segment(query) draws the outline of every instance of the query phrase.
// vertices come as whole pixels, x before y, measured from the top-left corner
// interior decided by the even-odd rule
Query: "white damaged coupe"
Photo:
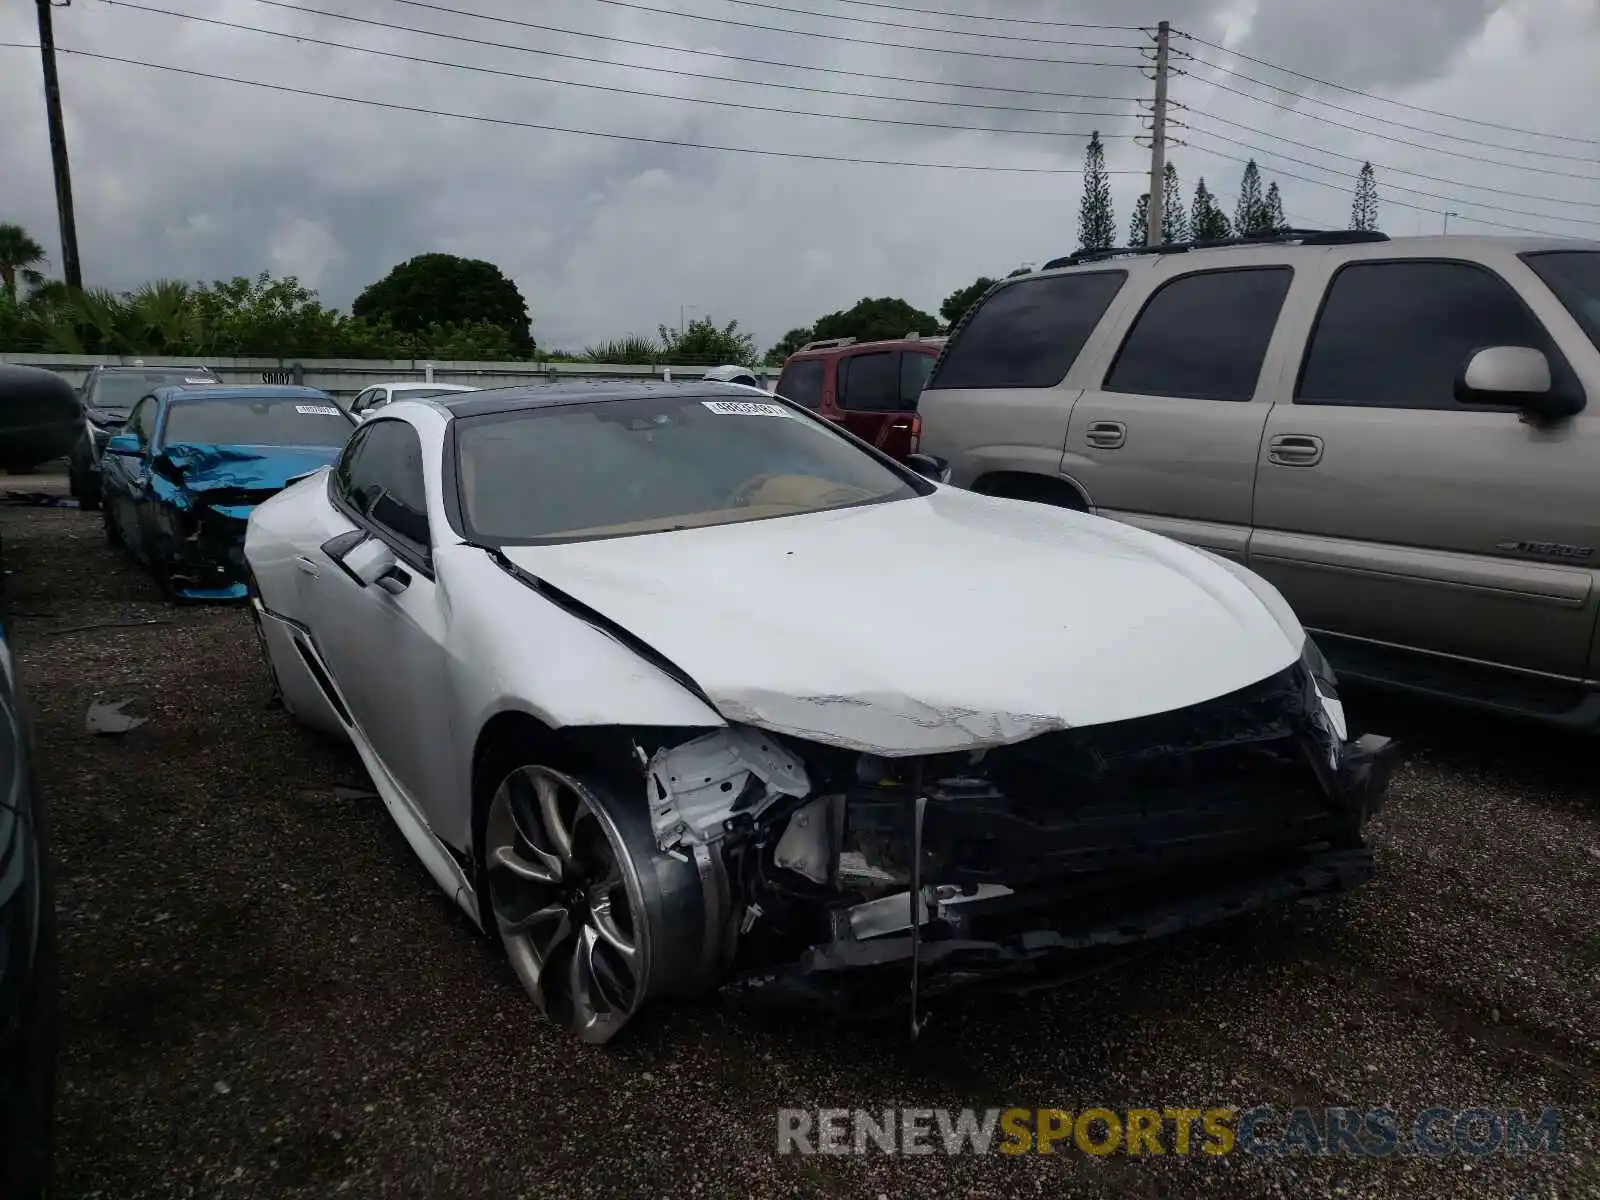
[[[800,408],[734,385],[556,383],[393,403],[354,433],[338,462],[257,507],[246,534],[251,606],[280,699],[292,716],[352,741],[387,808],[430,873],[479,926],[499,936],[522,983],[543,1011],[587,1041],[606,1041],[650,999],[736,983],[756,993],[859,1011],[910,1003],[975,979],[1034,986],[1127,946],[1267,904],[1341,892],[1372,875],[1363,827],[1386,795],[1395,746],[1377,735],[1351,740],[1331,672],[1279,594],[1243,566],[1106,519],[944,487],[932,459],[901,466]]]

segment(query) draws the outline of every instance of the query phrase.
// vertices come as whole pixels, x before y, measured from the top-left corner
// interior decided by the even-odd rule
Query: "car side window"
[[[1252,400],[1293,272],[1290,267],[1261,267],[1199,272],[1183,275],[1162,284],[1145,304],[1111,366],[1103,389],[1109,392],[1239,402]]]
[[[783,371],[776,389],[777,393],[793,402],[813,411],[819,410],[822,406],[825,363],[823,359],[808,359],[789,364]]]
[[[927,383],[931,371],[936,360],[936,356],[924,353],[907,351],[901,355],[900,384],[900,409],[905,410],[912,410],[916,408],[917,400]]]
[[[153,436],[156,422],[157,402],[154,397],[145,397],[138,404],[125,425],[129,431],[136,435],[142,446],[148,446]]]
[[[1571,368],[1537,318],[1505,280],[1486,267],[1463,261],[1392,261],[1348,263],[1335,274],[1315,325],[1296,390],[1295,403],[1388,408],[1483,411],[1484,405],[1463,406],[1455,399],[1454,383],[1474,352],[1493,345],[1541,349],[1549,360],[1554,382],[1572,381]]]
[[[347,447],[348,458],[341,459],[336,485],[349,505],[368,520],[421,549],[430,545],[421,443],[415,428],[400,418],[372,422],[359,431],[360,442]]]
[[[901,408],[900,369],[900,353],[880,351],[850,355],[839,361],[838,394],[840,407],[847,410],[873,412],[895,411]]]
[[[943,389],[1050,388],[1061,383],[1127,279],[1125,270],[1059,274],[1005,285],[992,292],[955,332],[928,386]]]

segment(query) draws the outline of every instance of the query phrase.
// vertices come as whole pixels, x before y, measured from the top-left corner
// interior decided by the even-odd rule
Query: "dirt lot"
[[[1405,737],[1413,755],[1375,832],[1382,876],[1335,920],[1298,913],[1254,920],[1176,943],[1074,989],[1022,998],[981,997],[939,1007],[922,1041],[907,1047],[899,1029],[843,1027],[719,1002],[657,1012],[610,1050],[573,1047],[539,1020],[502,959],[433,888],[377,802],[338,793],[365,780],[354,753],[297,729],[268,704],[268,685],[241,610],[163,606],[150,582],[105,545],[98,516],[68,510],[0,507],[19,665],[33,706],[54,827],[63,941],[64,1035],[57,1171],[61,1197],[229,1196],[1011,1196],[1574,1197],[1600,1194],[1600,816],[1594,743],[1357,696],[1356,724]],[[778,1107],[1112,1107],[1389,1106],[1408,1117],[1431,1106],[1562,1110],[1561,1152],[1552,1156],[1381,1160],[1170,1156],[778,1157]],[[149,724],[118,738],[85,732],[90,702],[128,699]]]

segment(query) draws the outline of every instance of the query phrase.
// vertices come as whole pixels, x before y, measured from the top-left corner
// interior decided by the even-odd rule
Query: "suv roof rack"
[[[802,346],[798,352],[803,352],[815,350],[837,348],[855,344],[857,339],[853,337],[843,337],[841,338],[825,339],[809,342]]]
[[[1390,240],[1387,234],[1377,231],[1351,230],[1309,230],[1288,228],[1271,232],[1216,239],[1203,239],[1184,242],[1165,243],[1155,246],[1083,250],[1047,262],[1042,269],[1049,270],[1130,255],[1160,255],[1227,247],[1297,243],[1303,245],[1336,245],[1386,242]]]

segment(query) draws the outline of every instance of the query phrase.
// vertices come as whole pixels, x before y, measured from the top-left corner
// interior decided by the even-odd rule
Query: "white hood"
[[[891,756],[950,751],[1016,742],[1049,730],[1111,722],[1189,706],[1245,687],[1293,664],[1301,647],[1238,573],[1176,542],[1114,522],[1073,512],[944,489],[929,497],[800,516],[545,547],[507,548],[513,562],[620,624],[690,674],[726,718],[818,741]]]

